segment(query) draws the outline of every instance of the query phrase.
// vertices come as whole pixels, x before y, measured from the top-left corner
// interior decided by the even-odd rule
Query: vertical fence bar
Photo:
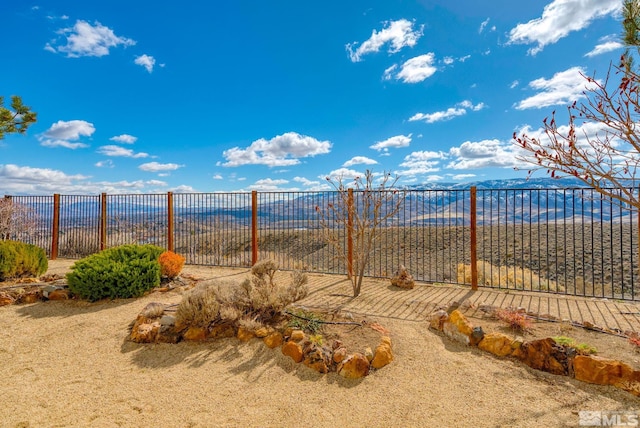
[[[100,208],[101,212],[100,213],[100,230],[99,234],[100,238],[100,252],[106,248],[107,234],[107,196],[106,192],[101,194]]]
[[[253,190],[251,194],[252,217],[251,218],[251,233],[252,263],[251,261],[252,266],[256,264],[258,260],[258,223],[257,216],[258,204],[257,191]]]
[[[173,198],[173,192],[167,192],[167,251],[174,251],[174,219]]]
[[[349,187],[348,192],[348,208],[347,206],[348,214],[347,237],[347,259],[348,264],[347,269],[349,278],[353,278],[353,226],[354,208],[354,204],[353,189]]]
[[[470,252],[471,274],[471,286],[474,291],[478,289],[477,255],[477,190],[475,186],[470,187]]]
[[[53,214],[52,231],[51,254],[51,259],[54,260],[57,258],[58,254],[59,233],[60,213],[60,194],[54,194],[54,203]]]

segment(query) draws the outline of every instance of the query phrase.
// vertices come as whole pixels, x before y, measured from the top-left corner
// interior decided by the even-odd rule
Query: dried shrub
[[[100,245],[99,236],[97,232],[88,231],[76,229],[61,236],[59,247],[59,253],[67,257],[85,257],[100,251]]]
[[[176,324],[184,327],[189,326],[208,328],[217,324],[230,324],[254,328],[277,321],[286,306],[306,296],[308,291],[306,286],[307,280],[307,275],[294,272],[288,285],[281,285],[274,282],[274,277],[277,270],[277,265],[271,261],[257,263],[252,270],[252,277],[239,284],[220,281],[209,282],[200,284],[184,297],[178,306],[176,314]]]
[[[530,330],[532,326],[531,320],[523,313],[513,309],[508,308],[506,309],[498,309],[494,312],[494,316],[498,319],[504,322],[512,329],[522,333],[526,332]]]
[[[510,288],[520,290],[532,290],[543,291],[564,292],[565,288],[560,284],[552,280],[542,278],[532,271],[528,269],[515,266],[495,266],[480,259],[477,263],[478,281],[479,285]],[[471,265],[458,264],[457,271],[457,283],[471,284]]]
[[[40,221],[39,217],[34,209],[26,205],[15,202],[12,198],[7,197],[0,199],[0,240],[4,240],[27,241],[36,235],[36,231]]]
[[[172,279],[178,276],[182,270],[185,262],[185,257],[182,256],[171,251],[164,251],[160,256],[158,260],[160,264],[161,268],[161,275]]]

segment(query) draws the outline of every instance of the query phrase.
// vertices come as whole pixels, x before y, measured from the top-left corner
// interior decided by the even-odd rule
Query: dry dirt
[[[177,303],[182,296],[176,290],[165,293],[154,292],[142,298],[91,303],[78,301],[48,302],[0,307],[0,397],[0,427],[152,426],[201,427],[280,427],[299,426],[322,427],[386,427],[391,426],[414,427],[448,426],[465,427],[543,427],[579,426],[579,410],[640,412],[640,399],[612,387],[597,386],[532,370],[512,360],[495,358],[478,350],[453,343],[428,329],[427,321],[412,321],[382,314],[366,318],[370,322],[378,322],[390,330],[396,358],[393,363],[361,380],[346,380],[335,374],[321,375],[264,346],[258,339],[244,344],[232,338],[212,342],[144,345],[127,341],[128,325],[148,302]],[[537,323],[526,339],[546,335],[564,335],[596,347],[599,355],[612,356],[637,365],[639,357],[623,339],[559,324]],[[220,278],[239,280],[247,274],[246,270],[187,266],[185,272],[202,279]],[[64,273],[73,262],[51,261],[49,273]],[[488,331],[503,326],[488,319],[471,318]],[[309,287],[315,287],[313,275]]]

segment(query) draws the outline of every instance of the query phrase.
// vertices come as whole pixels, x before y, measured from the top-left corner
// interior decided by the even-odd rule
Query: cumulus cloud
[[[122,134],[122,135],[112,137],[108,140],[112,141],[125,144],[132,144],[136,142],[137,141],[137,137],[126,134]]]
[[[451,148],[448,155],[454,159],[446,167],[459,170],[493,167],[511,168],[521,166],[523,162],[516,160],[517,152],[517,147],[510,143],[505,143],[495,139],[473,142],[469,141],[465,142],[458,147]]]
[[[481,34],[485,29],[489,23],[490,22],[490,18],[487,18],[486,20],[482,22],[479,28],[478,33]]]
[[[370,165],[377,164],[378,162],[374,160],[367,157],[361,156],[356,156],[351,159],[345,162],[342,166],[344,167],[348,167],[359,164],[366,164]]]
[[[61,120],[53,124],[50,128],[38,137],[41,145],[47,147],[63,147],[73,149],[88,147],[85,143],[77,142],[82,137],[90,137],[95,132],[95,128],[93,124],[82,120],[63,121]]]
[[[414,23],[405,19],[401,19],[396,21],[389,21],[384,23],[384,28],[378,32],[374,29],[370,38],[362,43],[356,48],[358,42],[351,43],[346,45],[346,49],[352,62],[357,62],[362,60],[362,56],[371,53],[379,52],[382,47],[387,44],[389,45],[388,52],[395,53],[399,51],[404,47],[411,47],[415,46],[418,40],[423,34],[424,25],[415,31],[413,28]]]
[[[465,100],[444,111],[439,111],[432,113],[418,113],[409,118],[409,121],[423,121],[428,123],[432,123],[450,120],[456,117],[465,115],[468,110],[475,111],[480,111],[487,106],[481,102],[474,105],[470,100]]]
[[[270,167],[296,165],[300,163],[300,158],[312,157],[321,154],[325,154],[329,153],[332,145],[329,141],[320,141],[312,137],[303,135],[293,132],[289,132],[282,135],[279,135],[269,140],[263,138],[255,141],[248,147],[244,149],[236,147],[224,151],[223,155],[227,162],[219,164],[226,167],[235,167],[245,165],[266,165]]]
[[[364,173],[356,171],[351,169],[345,168],[341,168],[334,170],[324,176],[318,177],[325,180],[329,179],[335,181],[343,180],[343,182],[348,180],[352,180],[358,177],[363,177]]]
[[[584,55],[587,57],[591,57],[595,56],[616,50],[623,48],[624,46],[620,41],[616,40],[615,35],[610,35],[604,37],[599,40],[600,43],[595,46],[593,50]]]
[[[220,174],[214,174],[212,177],[212,179],[217,180],[222,180],[223,178],[224,177]]]
[[[589,26],[594,19],[614,14],[620,10],[621,0],[554,0],[545,6],[541,17],[532,20],[526,23],[520,23],[510,31],[508,44],[534,44],[538,45],[528,50],[530,55],[535,55],[548,45],[553,44],[573,31],[579,31]]]
[[[110,48],[121,46],[131,46],[137,44],[134,40],[124,37],[117,36],[113,30],[103,25],[96,21],[93,25],[85,21],[78,20],[73,27],[64,28],[57,31],[59,37],[46,44],[45,49],[52,52],[65,54],[69,57],[77,57],[92,56],[101,57],[109,54]]]
[[[150,162],[142,164],[138,167],[141,171],[152,172],[173,171],[185,166],[173,163],[167,163],[163,164],[156,162]]]
[[[585,70],[580,67],[572,67],[570,69],[557,73],[550,79],[541,78],[534,80],[529,83],[530,88],[541,91],[536,94],[517,103],[515,108],[519,110],[534,108],[541,108],[556,105],[566,105],[571,103],[584,97],[583,91],[594,88],[595,84],[589,84],[583,76]]]
[[[408,136],[402,135],[394,136],[382,141],[377,142],[369,147],[377,151],[382,151],[386,152],[390,148],[397,148],[408,147],[412,140],[411,138],[412,134],[406,135]]]
[[[439,170],[438,165],[441,159],[446,158],[446,154],[442,152],[424,151],[418,151],[407,155],[399,166],[405,169],[397,171],[398,175],[405,177],[425,174],[438,171]]]
[[[149,73],[152,73],[156,62],[155,57],[144,54],[135,58],[134,63],[137,65],[143,66]]]
[[[112,145],[105,145],[107,146],[102,146],[96,151],[99,153],[106,156],[117,157],[141,158],[145,158],[149,156],[149,154],[142,152],[136,154],[133,150],[124,148],[120,146]]]
[[[386,69],[383,76],[385,80],[390,80],[392,79],[401,80],[405,83],[418,83],[425,80],[434,74],[438,69],[433,65],[435,61],[435,56],[432,52],[409,59],[399,67],[396,64]]]
[[[267,191],[271,191],[280,190],[279,186],[289,183],[289,181],[284,179],[275,179],[267,178],[258,180],[253,184],[248,187],[253,190]]]
[[[114,167],[114,163],[109,159],[106,160],[97,162],[95,165],[96,167],[101,168],[107,167],[108,168],[112,168]]]

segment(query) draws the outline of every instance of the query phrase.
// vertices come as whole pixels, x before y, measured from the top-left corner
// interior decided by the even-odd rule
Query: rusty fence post
[[[167,192],[167,250],[174,252],[174,216],[173,193],[171,192]]]
[[[60,194],[53,194],[54,201],[53,208],[52,232],[51,249],[51,260],[56,260],[58,255],[59,237],[60,209]]]
[[[478,289],[477,255],[477,190],[475,186],[470,187],[470,257],[471,267],[470,265],[471,273],[471,287],[474,291]]]
[[[101,196],[101,200],[100,207],[101,207],[99,231],[100,247],[100,251],[104,250],[107,245],[107,194],[102,192]]]
[[[353,189],[349,187],[348,191],[347,202],[347,272],[349,279],[353,278],[354,273],[353,270],[353,238],[354,204],[354,200]]]
[[[253,190],[251,194],[251,204],[252,208],[251,225],[251,243],[252,255],[251,264],[252,266],[256,264],[258,260],[258,227],[257,214],[258,206],[257,195],[257,191]]]

